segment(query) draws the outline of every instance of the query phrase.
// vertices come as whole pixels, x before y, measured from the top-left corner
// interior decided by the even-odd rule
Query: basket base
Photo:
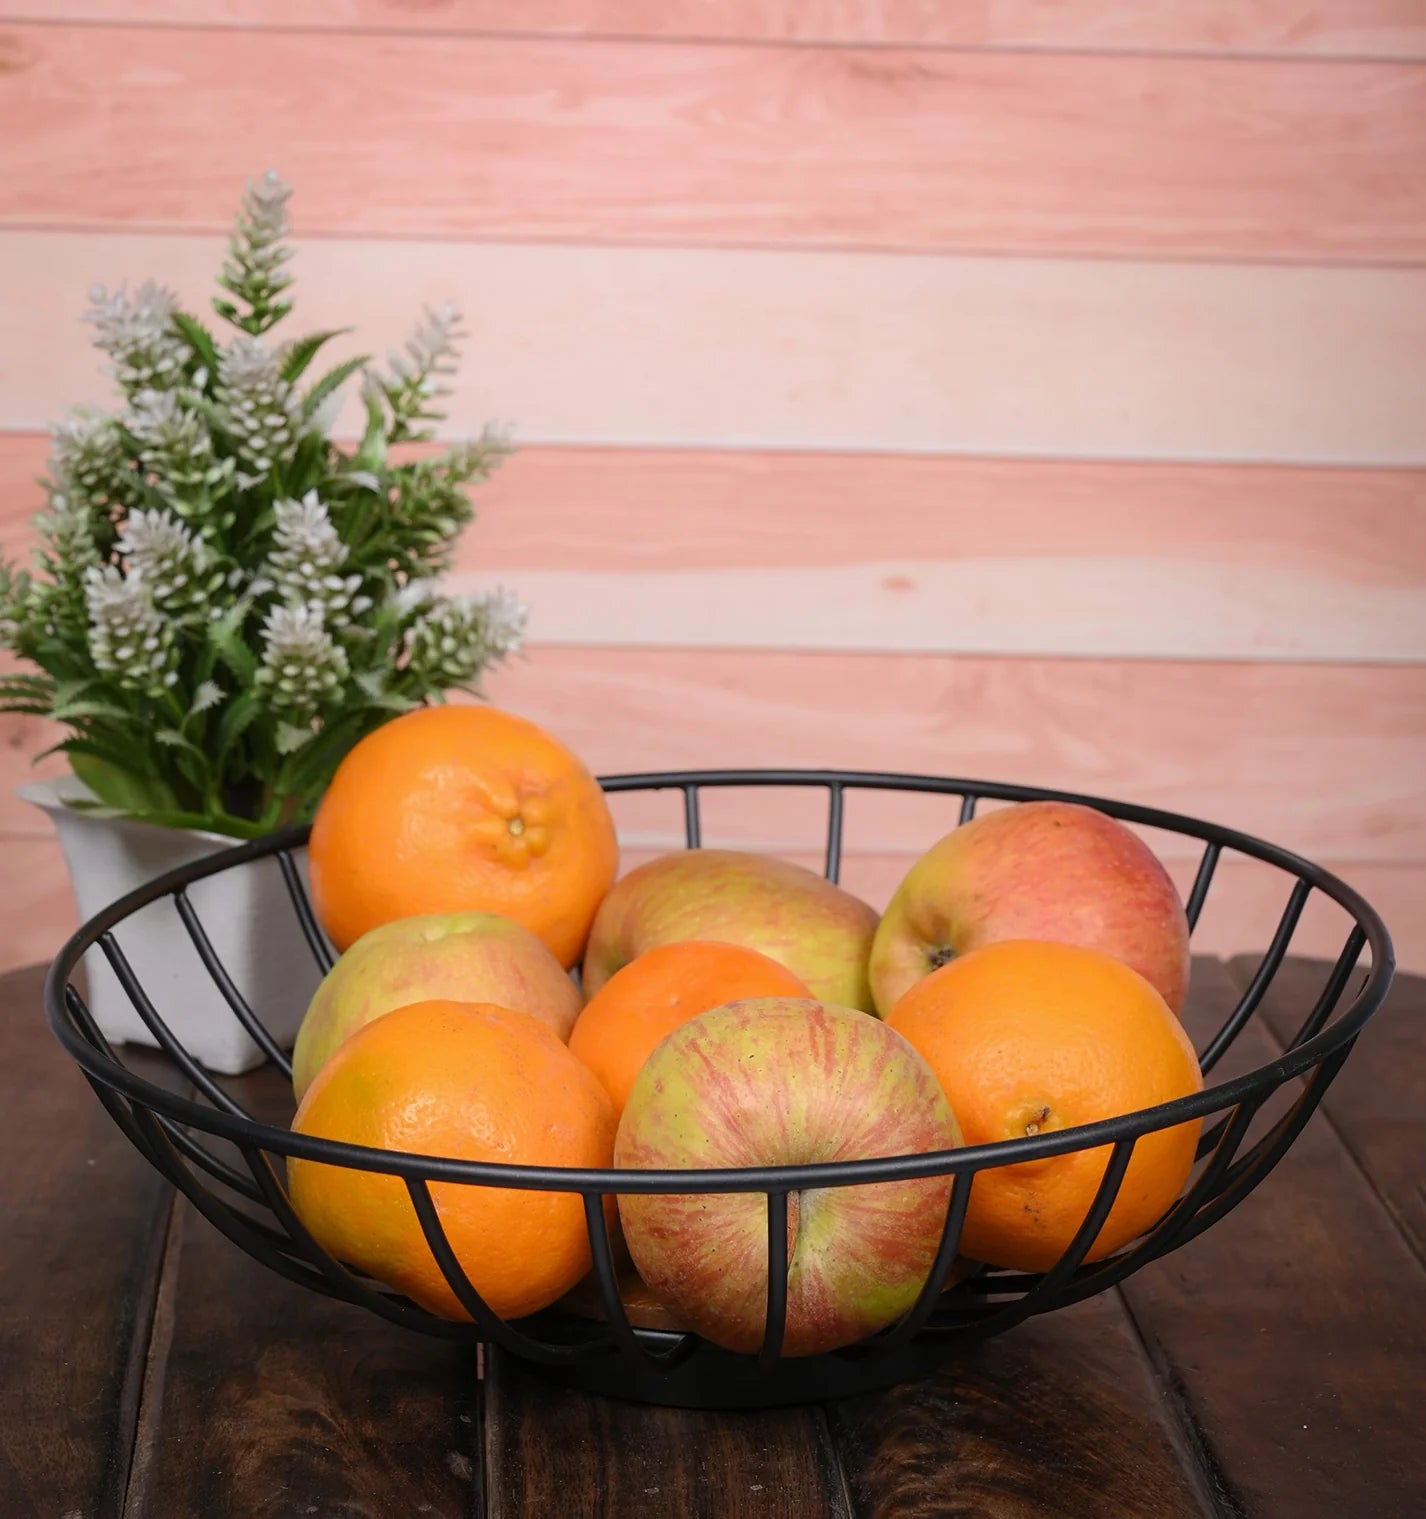
[[[489,1366],[498,1358],[555,1385],[622,1401],[699,1410],[733,1410],[791,1406],[850,1397],[931,1375],[947,1357],[954,1343],[950,1336],[918,1337],[904,1346],[780,1359],[772,1367],[761,1368],[755,1357],[731,1353],[700,1341],[689,1354],[666,1366],[614,1353],[581,1358],[574,1365],[552,1366],[510,1357],[492,1345],[485,1347]],[[647,1343],[657,1338],[646,1333],[639,1336]],[[662,1336],[670,1347],[678,1336]]]

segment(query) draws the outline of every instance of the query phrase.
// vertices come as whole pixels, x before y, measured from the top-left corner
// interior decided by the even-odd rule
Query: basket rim
[[[1353,888],[1319,864],[1253,835],[1170,811],[1052,788],[897,772],[784,768],[630,772],[597,777],[605,792],[720,787],[782,786],[842,790],[899,790],[1014,802],[1052,800],[1087,805],[1118,819],[1185,835],[1275,866],[1338,903],[1355,921],[1373,958],[1366,980],[1349,1005],[1315,1035],[1255,1069],[1177,1099],[1086,1125],[941,1151],[849,1161],[736,1169],[654,1170],[549,1167],[463,1160],[316,1138],[232,1114],[174,1093],[129,1070],[106,1043],[98,1048],[78,1029],[66,1006],[66,987],[84,952],[136,910],[221,871],[302,847],[310,834],[310,824],[297,825],[227,848],[153,878],[92,916],[64,944],[47,970],[43,991],[46,1018],[55,1037],[90,1079],[164,1116],[248,1148],[417,1180],[587,1193],[711,1193],[780,1191],[928,1178],[1029,1161],[1112,1144],[1206,1116],[1271,1091],[1350,1044],[1384,1003],[1396,965],[1390,936],[1378,912]]]

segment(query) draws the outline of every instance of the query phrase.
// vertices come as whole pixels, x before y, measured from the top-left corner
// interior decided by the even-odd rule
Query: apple
[[[950,831],[916,862],[898,887],[881,920],[870,955],[870,979],[878,1012],[885,1018],[911,985],[957,956],[993,942],[1014,939],[1050,940],[1098,950],[1129,965],[1147,979],[1176,1013],[1181,1011],[1189,978],[1189,931],[1184,909],[1172,879],[1148,846],[1124,824],[1093,808],[1078,804],[1049,801],[1024,803],[985,814]]]
[[[637,1078],[616,1133],[614,1160],[616,1168],[702,1170],[843,1161],[953,1149],[962,1142],[954,1114],[931,1068],[900,1034],[865,1012],[806,999],[756,998],[725,1004],[685,1023],[660,1044]],[[940,1176],[920,1180],[808,1189],[788,1195],[788,1287],[784,1355],[810,1355],[850,1344],[894,1321],[911,1307],[927,1278],[942,1232],[952,1179]],[[664,1195],[620,1194],[619,1205],[625,1241],[639,1275],[670,1313],[712,1342],[734,1351],[756,1352],[764,1336],[768,1278],[766,1197],[755,1192]]]
[[[812,871],[788,861],[752,852],[699,848],[664,855],[635,869],[615,883],[596,913],[583,963],[583,987],[590,998],[619,969],[653,946],[695,939],[741,944],[761,952],[790,969],[816,997],[869,1012],[874,1010],[866,966],[878,918],[871,906]]]
[[[299,1030],[293,1053],[293,1087],[298,1102],[329,1057],[356,1029],[401,1006],[431,1000],[492,1003],[532,1015],[566,1042],[583,1001],[576,985],[538,935],[510,919],[487,911],[401,917],[367,931],[344,952],[317,987]]]

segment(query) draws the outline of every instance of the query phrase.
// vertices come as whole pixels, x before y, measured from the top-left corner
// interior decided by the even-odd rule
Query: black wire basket
[[[294,922],[322,972],[335,958],[314,915],[296,858],[308,834],[299,828],[229,849],[162,876],[98,913],[69,940],[50,968],[44,991],[46,1018],[115,1121],[141,1153],[232,1241],[283,1277],[435,1337],[495,1346],[568,1385],[625,1399],[694,1407],[768,1406],[838,1397],[926,1374],[953,1348],[1103,1291],[1202,1232],[1250,1194],[1291,1146],[1387,993],[1394,965],[1390,938],[1377,912],[1352,889],[1318,865],[1248,835],[1171,813],[1053,790],[944,778],[847,771],[741,770],[618,775],[600,780],[607,793],[681,791],[687,844],[701,845],[701,794],[714,788],[811,788],[828,799],[824,874],[835,882],[841,867],[845,797],[856,791],[920,793],[960,799],[959,820],[971,819],[980,800],[1082,802],[1127,822],[1201,841],[1202,856],[1186,905],[1190,926],[1196,926],[1224,852],[1260,861],[1282,873],[1288,895],[1278,928],[1240,1000],[1199,1054],[1206,1078],[1252,1018],[1284,959],[1309,897],[1314,891],[1337,903],[1352,923],[1340,954],[1286,1050],[1272,1062],[1178,1100],[1095,1124],[945,1152],[832,1164],[698,1172],[581,1170],[456,1161],[319,1140],[259,1121],[182,1046],[136,976],[121,946],[125,922],[141,909],[167,898],[227,1008],[276,1067],[290,1076],[289,1059],[218,959],[188,892],[195,882],[252,861],[275,856],[290,898]],[[782,1356],[787,1304],[788,1194],[809,1187],[845,1186],[932,1176],[954,1177],[934,1266],[916,1303],[897,1323],[843,1350],[806,1357]],[[765,1338],[758,1354],[727,1353],[690,1332],[634,1325],[623,1301],[602,1199],[610,1193],[762,1192],[767,1200],[768,1293]],[[437,1182],[581,1193],[591,1248],[593,1313],[558,1306],[510,1323],[493,1313],[469,1282],[447,1240],[429,1186]],[[280,1158],[288,1155],[401,1177],[429,1247],[470,1321],[444,1320],[347,1267],[319,1247],[291,1209]],[[974,1178],[985,1169],[1101,1146],[1113,1147],[1095,1199],[1059,1261],[1043,1274],[963,1268],[957,1249]],[[1193,1119],[1203,1119],[1197,1166],[1176,1203],[1147,1234],[1105,1259],[1085,1264],[1141,1136]],[[86,950],[97,947],[192,1096],[170,1090],[129,1070],[100,1033],[72,978]],[[1253,1123],[1280,1088],[1290,1099],[1270,1122]],[[1370,951],[1370,972],[1342,1006],[1364,948]]]

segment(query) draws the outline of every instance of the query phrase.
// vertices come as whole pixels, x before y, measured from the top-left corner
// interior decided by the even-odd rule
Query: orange
[[[549,1029],[528,1015],[487,1004],[427,1000],[387,1013],[353,1034],[319,1071],[292,1121],[296,1132],[362,1145],[448,1158],[548,1166],[609,1167],[616,1119],[602,1086]],[[429,1190],[455,1255],[485,1301],[504,1318],[518,1317],[547,1306],[573,1287],[592,1266],[581,1197],[573,1193],[436,1183]],[[430,1252],[403,1181],[390,1175],[292,1158],[287,1165],[291,1204],[309,1231],[328,1252],[448,1319],[467,1318]]]
[[[662,1039],[692,1017],[719,1005],[744,998],[769,996],[812,997],[802,981],[778,962],[752,948],[712,941],[688,941],[658,946],[641,954],[604,983],[578,1016],[568,1048],[599,1077],[621,1114],[630,1090],[645,1061]]]
[[[1101,952],[1072,945],[1009,939],[961,955],[911,987],[895,1005],[887,1022],[910,1041],[937,1073],[969,1146],[1088,1124],[1185,1096],[1202,1088],[1193,1045],[1159,993],[1137,972]],[[993,1265],[1040,1272],[1053,1266],[1084,1220],[1107,1166],[1111,1148],[1102,1146],[1046,1159],[982,1170],[973,1183],[961,1249],[966,1256]],[[1086,1258],[1092,1261],[1108,1255],[1152,1226],[1172,1206],[1192,1168],[1201,1123],[1194,1121],[1144,1135],[1138,1140],[1116,1201]]]
[[[404,916],[477,910],[504,914],[537,934],[567,969],[579,959],[596,909],[614,879],[618,853],[613,820],[599,784],[575,755],[532,721],[487,705],[440,705],[406,713],[366,736],[344,757],[318,807],[308,852],[316,913],[337,947],[344,950],[370,928]]]

